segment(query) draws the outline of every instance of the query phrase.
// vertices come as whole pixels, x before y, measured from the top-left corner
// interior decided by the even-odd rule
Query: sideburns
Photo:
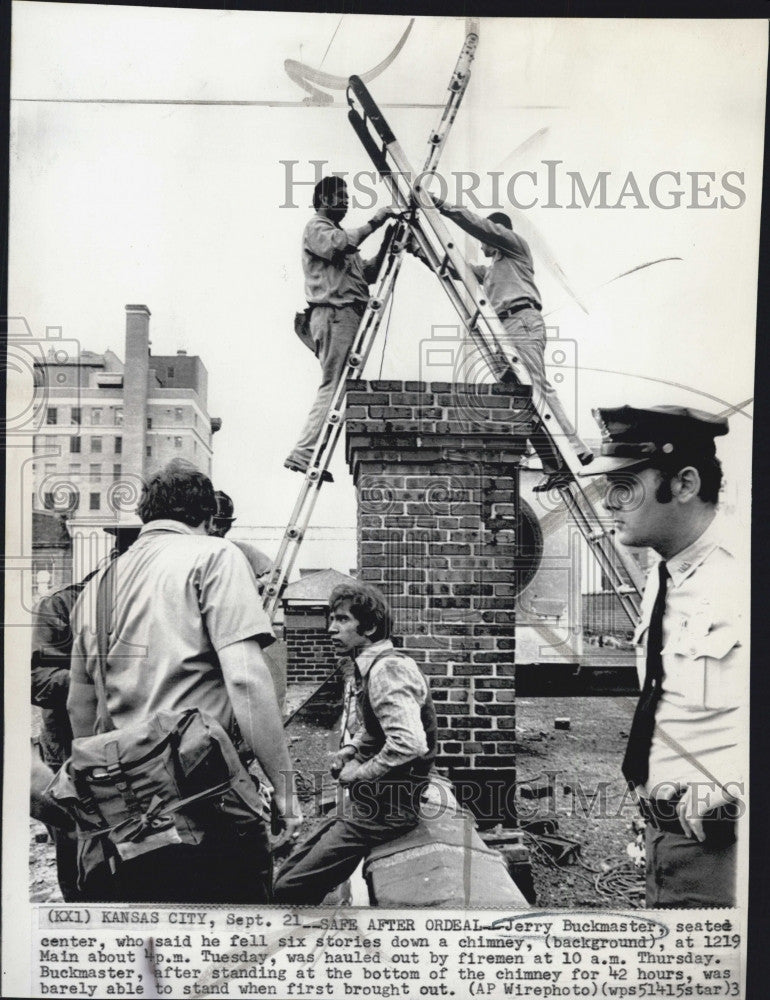
[[[673,498],[673,494],[671,486],[672,477],[661,474],[662,478],[656,490],[655,495],[656,501],[662,504],[667,504],[671,502]]]

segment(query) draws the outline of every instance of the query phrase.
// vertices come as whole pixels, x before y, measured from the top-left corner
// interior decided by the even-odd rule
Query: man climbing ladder
[[[369,298],[369,284],[375,280],[381,263],[381,253],[371,260],[363,261],[357,247],[391,216],[390,209],[381,209],[364,225],[356,229],[345,230],[339,224],[348,212],[347,184],[341,177],[326,176],[315,186],[313,197],[315,214],[305,227],[302,243],[302,260],[307,301],[310,308],[310,336],[322,370],[322,381],[300,438],[284,464],[293,471],[306,472],[336,386],[339,381]],[[331,473],[324,471],[323,478],[331,482]]]
[[[502,324],[506,338],[502,346],[506,352],[516,353],[526,365],[536,396],[547,396],[551,411],[568,443],[582,464],[588,464],[594,456],[578,436],[545,371],[546,328],[541,315],[542,305],[539,291],[535,283],[532,256],[527,242],[514,230],[510,217],[503,212],[494,212],[485,219],[462,207],[449,207],[439,197],[432,200],[440,212],[472,236],[481,241],[482,251],[490,261],[489,265],[470,265],[472,273],[482,285],[487,298]],[[545,477],[534,488],[535,492],[549,491],[570,480],[570,475],[551,439],[539,423],[532,436],[532,444],[542,462]],[[423,257],[415,245],[411,245],[416,256]]]

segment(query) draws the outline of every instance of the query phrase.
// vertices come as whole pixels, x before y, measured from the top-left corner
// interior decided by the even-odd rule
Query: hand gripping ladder
[[[360,379],[391,295],[404,257],[404,241],[407,231],[406,223],[400,221],[388,230],[385,239],[387,246],[380,265],[373,292],[362,317],[345,367],[332,397],[301,488],[264,591],[264,606],[270,618],[274,618],[283,585],[288,578],[310,521],[320,488],[342,428],[347,379]],[[439,124],[429,137],[429,151],[423,171],[424,176],[434,171],[470,79],[470,65],[474,57],[478,37],[476,33],[468,32],[449,84],[449,94]]]
[[[494,375],[502,381],[514,381],[523,385],[532,385],[529,373],[508,342],[500,321],[484,295],[473,272],[452,238],[439,212],[409,163],[387,122],[363,82],[353,75],[348,87],[349,120],[390,190],[394,203],[406,213],[413,236],[425,261],[437,276],[471,338]],[[568,482],[558,489],[573,520],[580,531],[631,621],[636,625],[639,615],[644,577],[629,552],[615,544],[606,519],[595,508],[596,490],[584,487],[576,475],[582,464],[559,430],[558,423],[544,394],[533,393],[533,406],[540,425],[557,450],[570,477]]]

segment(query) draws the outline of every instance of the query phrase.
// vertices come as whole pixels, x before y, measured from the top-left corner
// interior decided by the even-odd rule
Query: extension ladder
[[[458,314],[468,334],[495,377],[502,381],[512,381],[525,386],[533,384],[526,367],[507,341],[501,322],[485,297],[475,275],[454,241],[424,184],[412,168],[389,125],[363,82],[353,75],[348,88],[349,120],[390,191],[393,201],[405,214],[413,237],[425,262],[436,275]],[[643,574],[628,551],[616,545],[611,531],[577,477],[582,463],[564,437],[557,432],[558,425],[546,396],[533,392],[533,406],[537,420],[559,454],[568,477],[564,484],[557,487],[574,522],[580,531],[631,621],[636,624],[640,613]]]
[[[346,365],[336,386],[294,507],[264,591],[264,607],[270,618],[274,618],[284,584],[290,575],[297,553],[307,530],[323,479],[340,435],[343,421],[347,380],[360,379],[390,298],[405,255],[406,223],[400,221],[390,227],[385,237],[387,248],[380,265],[373,292],[361,319]],[[467,34],[448,87],[450,93],[437,128],[431,132],[428,142],[429,149],[423,172],[426,176],[434,171],[470,79],[470,65],[474,57],[479,35],[472,31]]]

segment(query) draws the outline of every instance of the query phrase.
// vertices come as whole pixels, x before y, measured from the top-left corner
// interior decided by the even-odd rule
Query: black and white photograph
[[[7,321],[3,996],[166,997],[739,997],[746,996],[753,417],[769,23],[758,18],[508,17],[198,9],[20,1],[11,4],[9,269]]]

